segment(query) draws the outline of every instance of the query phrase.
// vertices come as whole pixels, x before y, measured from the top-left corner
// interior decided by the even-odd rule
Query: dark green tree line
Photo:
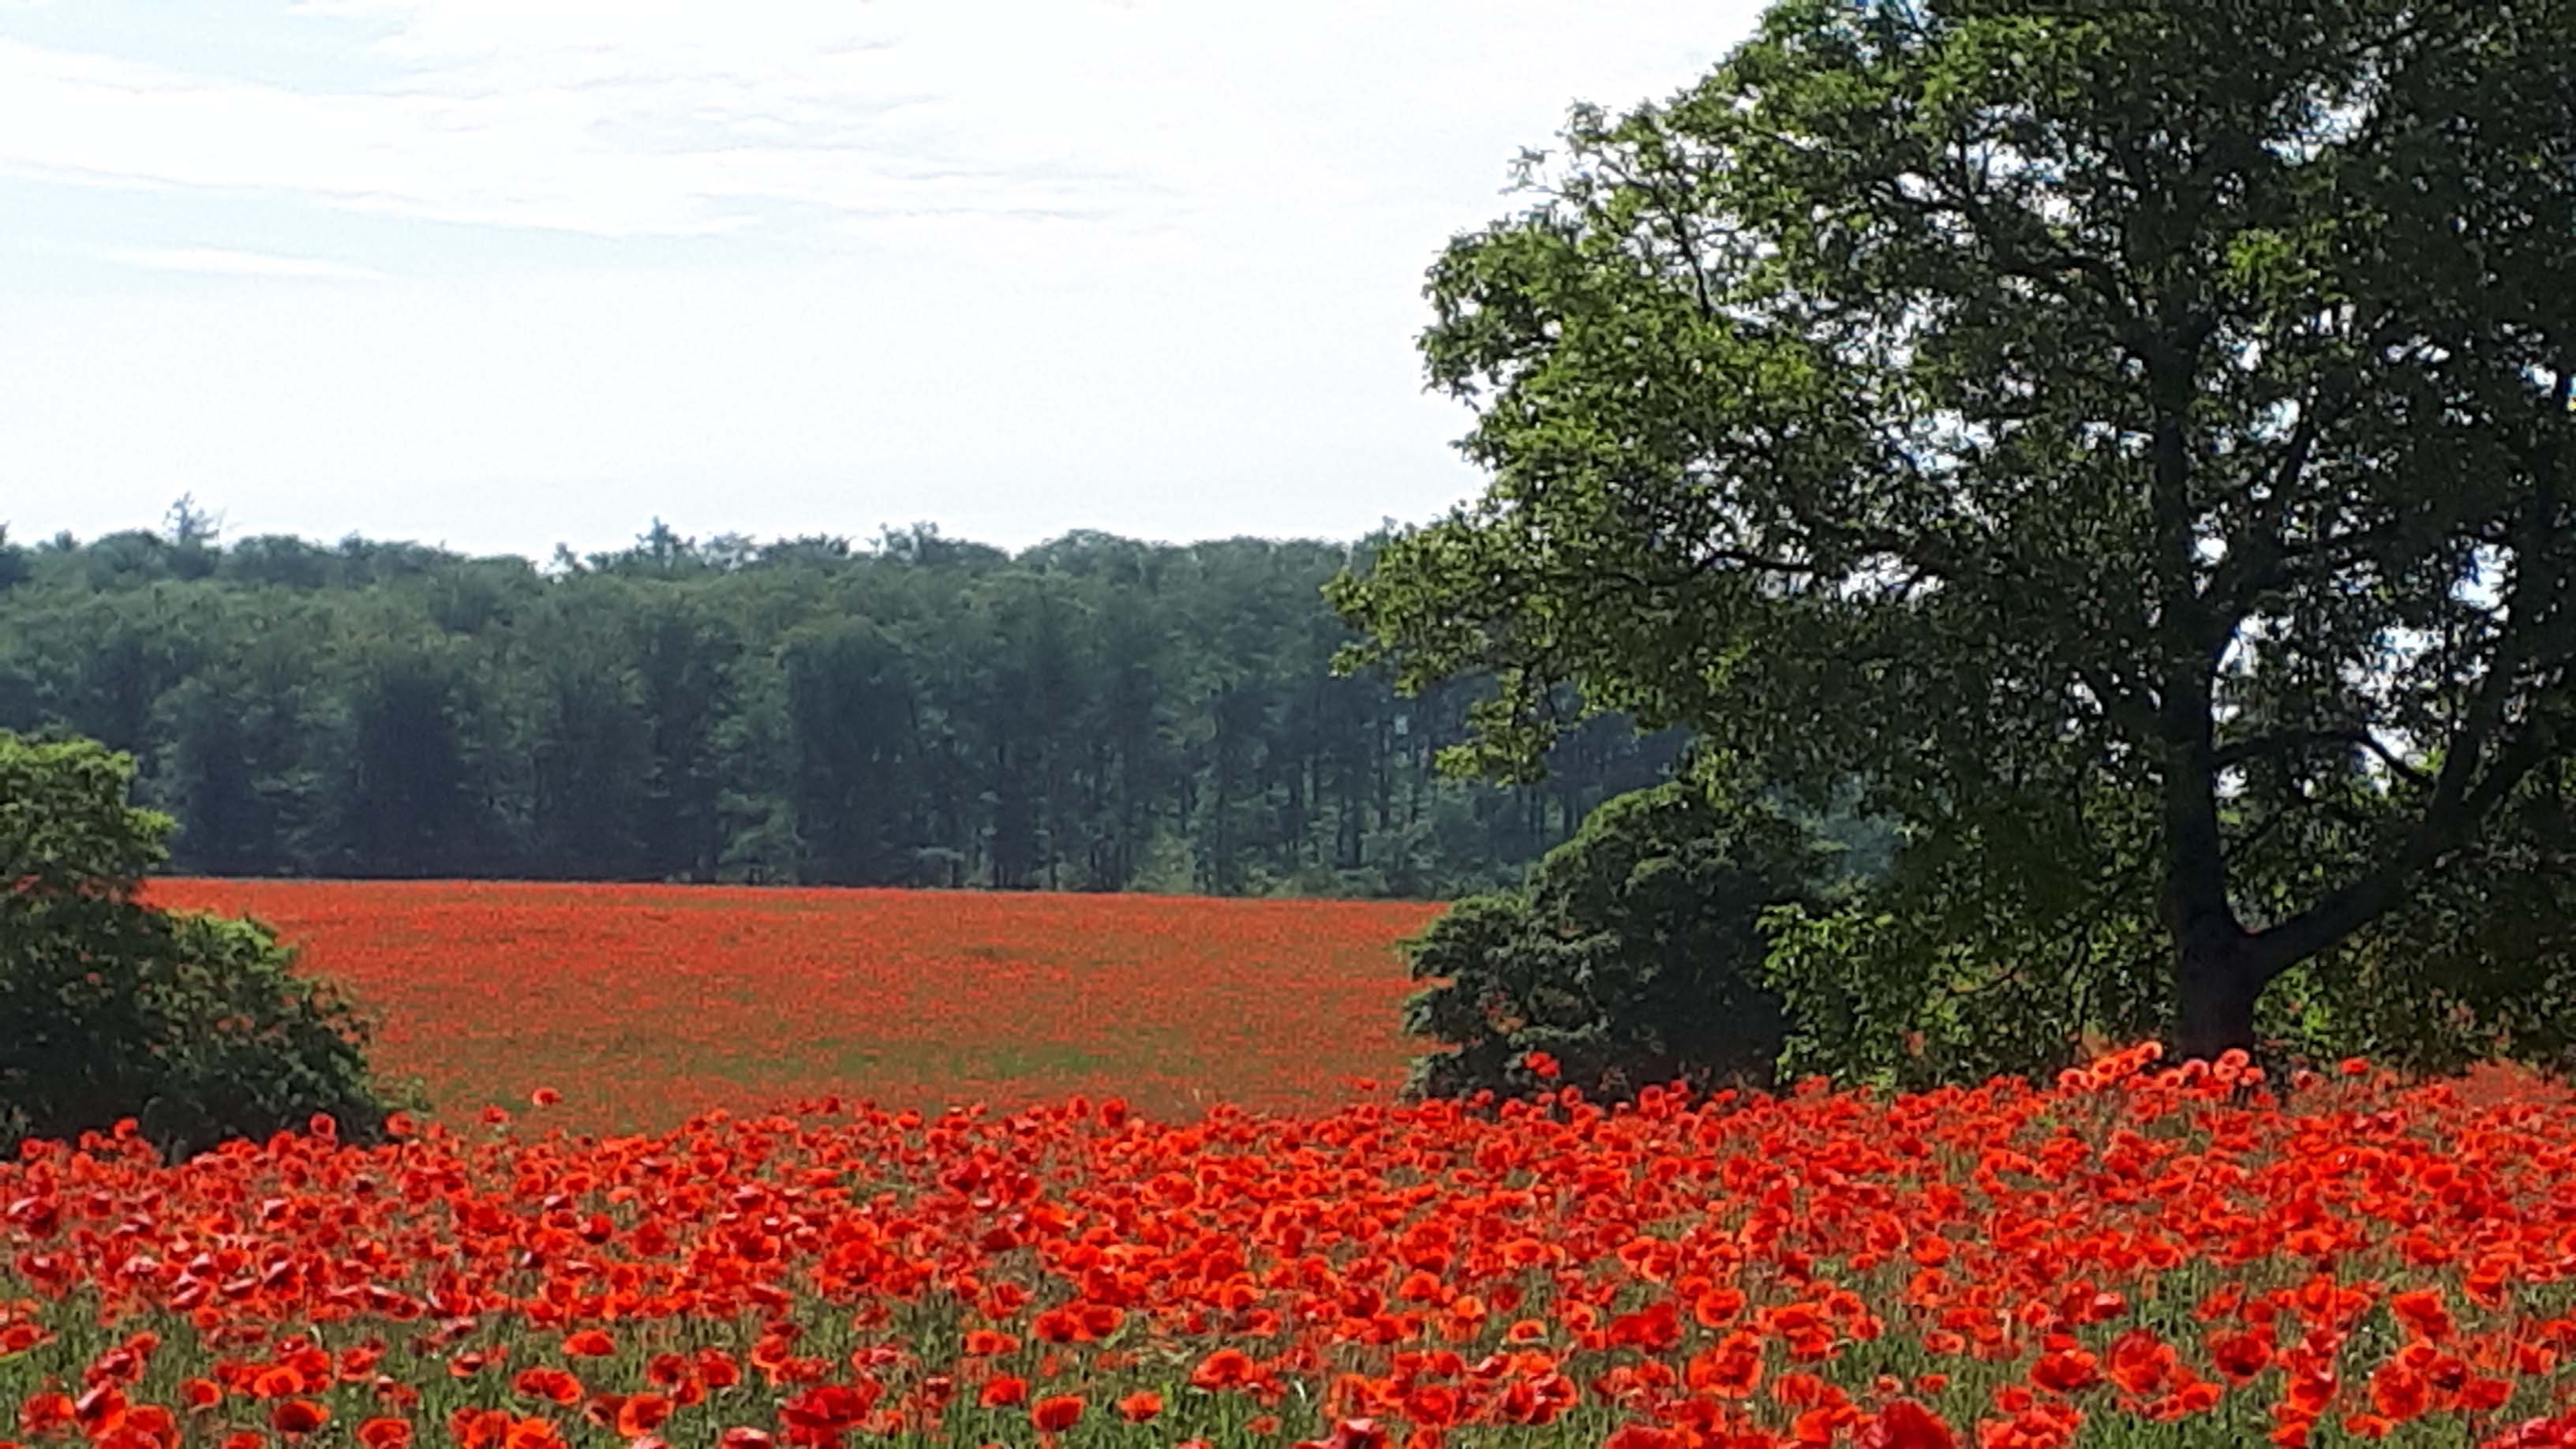
[[[174,867],[212,873],[720,880],[1055,889],[1438,895],[1512,880],[1606,797],[1663,778],[1679,744],[1605,720],[1565,741],[1545,786],[1495,787],[1441,779],[1435,756],[1466,737],[1473,681],[1400,700],[1382,679],[1335,677],[1328,665],[1347,633],[1319,593],[1363,548],[1240,540],[1174,547],[1078,533],[1013,556],[916,527],[875,540],[689,541],[658,524],[626,551],[538,564],[357,539],[329,546],[278,536],[224,542],[191,503],[167,530],[0,549],[0,728],[79,733],[136,757],[143,800],[175,817]]]

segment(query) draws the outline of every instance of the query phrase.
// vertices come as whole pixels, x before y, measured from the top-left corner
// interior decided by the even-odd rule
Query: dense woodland
[[[1664,777],[1680,745],[1604,716],[1562,741],[1543,785],[1507,788],[1439,778],[1434,757],[1466,736],[1468,708],[1491,690],[1468,679],[1401,700],[1381,675],[1334,678],[1329,661],[1349,635],[1318,590],[1365,547],[1241,540],[1173,546],[1079,533],[1013,555],[915,527],[862,545],[836,538],[689,541],[657,523],[631,549],[583,558],[470,558],[415,544],[257,537],[226,543],[206,515],[183,504],[163,530],[0,547],[0,729],[88,734],[137,757],[143,798],[178,818],[174,866],[191,873],[653,879],[1235,893],[1442,894],[1513,879],[1603,799]]]

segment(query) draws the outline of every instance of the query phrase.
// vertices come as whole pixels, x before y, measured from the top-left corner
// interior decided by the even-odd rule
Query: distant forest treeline
[[[166,530],[0,548],[0,728],[89,734],[139,758],[148,799],[178,818],[177,869],[230,875],[495,876],[1433,896],[1510,881],[1606,798],[1664,777],[1682,742],[1599,718],[1559,747],[1544,785],[1509,789],[1438,778],[1433,756],[1464,737],[1473,680],[1403,701],[1378,677],[1333,678],[1328,662],[1347,634],[1318,589],[1367,546],[1237,540],[1171,547],[1082,532],[1013,555],[916,526],[859,546],[838,538],[688,541],[658,523],[629,550],[580,558],[470,558],[412,544],[257,537],[227,544],[186,504]]]

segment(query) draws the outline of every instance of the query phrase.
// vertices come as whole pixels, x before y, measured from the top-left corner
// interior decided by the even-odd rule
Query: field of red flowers
[[[826,1091],[932,1110],[955,1101],[1020,1106],[1073,1094],[1118,1095],[1155,1114],[1189,1114],[1216,1100],[1255,1109],[1321,1110],[1350,1099],[1353,1079],[1399,1078],[1408,1053],[1395,1008],[1409,988],[1394,944],[1427,924],[1437,907],[1411,904],[607,885],[163,880],[149,894],[163,906],[253,914],[277,927],[311,969],[341,981],[384,1020],[379,1054],[390,1070],[420,1077],[441,1110],[464,1113],[545,1084],[567,1089],[566,1125],[605,1131],[667,1128],[713,1106],[748,1112]]]
[[[329,1125],[165,1167],[132,1140],[33,1146],[0,1172],[0,1391],[22,1444],[660,1449],[900,1443],[1337,1449],[1577,1443],[1623,1449],[2047,1449],[2067,1445],[2576,1445],[2576,1104],[2557,1089],[2402,1085],[2365,1067],[2273,1091],[2230,1067],[2164,1069],[2142,1048],[2041,1089],[2010,1083],[1891,1099],[1820,1091],[1699,1103],[1660,1093],[1615,1111],[1556,1097],[1490,1114],[1370,1102],[1319,1115],[1216,1110],[1184,1123],[1150,1122],[1114,1099],[924,1116],[822,1101],[781,1116],[710,1114],[658,1135],[579,1140],[519,1123],[423,1127],[378,1149],[341,1145]]]

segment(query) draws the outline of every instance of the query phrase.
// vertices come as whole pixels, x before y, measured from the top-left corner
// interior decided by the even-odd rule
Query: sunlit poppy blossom
[[[1958,1440],[1949,1425],[1916,1402],[1900,1399],[1882,1408],[1860,1432],[1855,1442],[1857,1449],[1958,1449]]]
[[[553,1420],[529,1416],[513,1422],[502,1440],[502,1449],[568,1449],[559,1427]]]
[[[2576,1104],[2561,1087],[2508,1076],[2409,1085],[2386,1073],[2323,1077],[2285,1101],[2132,1051],[2087,1064],[2075,1085],[1996,1083],[1923,1094],[1642,1095],[1630,1103],[1359,1103],[1335,1113],[1104,1114],[1088,1100],[946,1110],[824,1099],[754,1116],[712,1111],[669,1131],[606,1136],[431,1122],[399,1143],[288,1133],[167,1164],[131,1134],[31,1146],[0,1168],[0,1325],[23,1443],[138,1449],[230,1440],[524,1449],[584,1443],[832,1449],[870,1442],[1074,1443],[1121,1434],[1239,1449],[1452,1449],[1494,1438],[1722,1449],[2073,1449],[2085,1442],[2413,1442],[2569,1449],[2522,1425],[2564,1379],[2576,1332],[2561,1300],[2576,1184]]]
[[[619,1434],[631,1440],[654,1432],[669,1420],[674,1408],[673,1401],[665,1395],[647,1392],[629,1396],[620,1406],[614,1426]]]
[[[1060,1433],[1070,1429],[1080,1421],[1086,1406],[1082,1397],[1071,1395],[1057,1395],[1037,1400],[1031,1407],[1030,1414],[1033,1423],[1041,1432]]]

